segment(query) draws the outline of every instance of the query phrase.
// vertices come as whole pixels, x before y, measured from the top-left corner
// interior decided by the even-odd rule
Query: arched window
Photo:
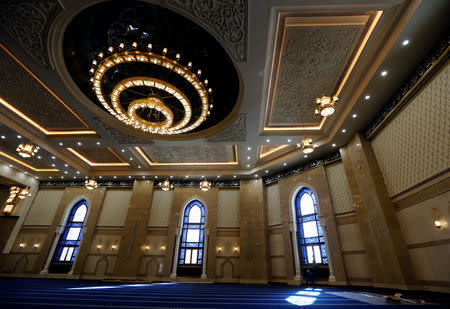
[[[328,264],[327,254],[324,235],[318,219],[316,198],[313,192],[308,188],[304,187],[298,192],[295,201],[297,232],[298,245],[301,256],[301,261],[303,265],[316,263],[317,264]]]
[[[63,232],[60,237],[52,260],[51,270],[58,272],[66,272],[70,270],[72,264],[75,260],[81,240],[82,236],[83,225],[85,220],[88,208],[86,200],[81,200],[73,206],[70,212],[66,223]]]
[[[199,200],[192,200],[186,207],[183,216],[179,258],[178,265],[202,265],[203,261],[204,242],[205,220],[205,207]]]

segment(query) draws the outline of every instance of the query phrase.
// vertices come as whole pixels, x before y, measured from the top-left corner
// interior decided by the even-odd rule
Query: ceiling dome
[[[84,10],[75,17],[68,26],[64,36],[63,50],[65,63],[73,79],[86,96],[98,106],[127,125],[137,130],[154,136],[181,135],[203,131],[220,123],[236,109],[239,93],[239,75],[232,61],[222,46],[206,31],[190,20],[163,7],[137,1],[111,1],[92,6]]]

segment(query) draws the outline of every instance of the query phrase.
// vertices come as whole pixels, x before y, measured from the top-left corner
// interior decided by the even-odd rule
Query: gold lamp
[[[98,185],[97,180],[96,182],[93,178],[89,180],[86,180],[85,182],[85,186],[88,190],[92,190],[98,187]]]
[[[165,181],[159,183],[160,186],[163,191],[168,191],[172,189],[173,189],[174,185],[170,183],[171,182],[168,179],[164,180]]]
[[[326,117],[332,115],[335,111],[335,109],[334,104],[338,101],[338,97],[337,96],[333,96],[332,98],[328,96],[323,96],[319,98],[316,98],[316,103],[319,107],[315,109],[315,113],[316,115],[320,114],[321,116]]]
[[[297,148],[301,148],[303,153],[308,154],[308,153],[312,153],[314,150],[315,146],[316,145],[312,144],[312,139],[310,138],[306,138],[302,140],[301,143],[297,143]]]
[[[31,196],[31,192],[30,194],[29,189],[27,186],[26,188],[22,189],[18,195],[19,199],[24,199]]]
[[[200,189],[203,191],[209,191],[211,187],[211,182],[210,182],[205,179],[206,180],[201,181],[200,184]]]
[[[19,154],[21,156],[25,158],[28,158],[33,156],[37,153],[38,149],[38,148],[31,144],[26,144],[20,143],[16,150]]]

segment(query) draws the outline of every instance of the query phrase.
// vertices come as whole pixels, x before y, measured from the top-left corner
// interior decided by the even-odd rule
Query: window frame
[[[312,247],[311,250],[315,253],[314,247],[319,245],[321,262],[315,264],[322,265],[328,265],[328,254],[325,242],[325,236],[321,227],[318,213],[316,196],[312,190],[307,187],[303,187],[296,193],[294,206],[297,242],[301,265],[313,265],[316,260],[316,254],[314,253],[312,262],[308,261],[307,247]],[[309,213],[305,215],[302,215],[301,208],[301,201],[304,194],[308,194],[312,200],[314,208],[314,213]],[[310,222],[316,222],[316,228],[317,236],[311,237],[305,237],[304,233],[303,224]]]

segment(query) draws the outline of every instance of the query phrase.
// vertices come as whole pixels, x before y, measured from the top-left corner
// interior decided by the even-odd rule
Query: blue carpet
[[[96,281],[45,279],[5,279],[0,279],[0,308],[136,308],[280,308],[297,308],[301,307],[334,308],[369,308],[373,307],[394,308],[404,307],[409,305],[397,305],[387,304],[378,294],[342,289],[317,287],[313,288],[301,287],[240,285],[222,284],[176,283],[153,283],[143,284],[107,283]],[[437,307],[435,305],[419,305],[425,308]]]

